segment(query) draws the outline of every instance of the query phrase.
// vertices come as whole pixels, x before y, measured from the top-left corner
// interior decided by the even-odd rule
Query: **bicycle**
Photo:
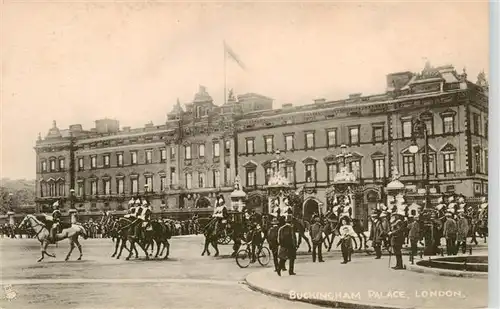
[[[259,264],[264,267],[268,265],[271,259],[271,254],[270,250],[266,247],[262,245],[256,247],[256,253],[255,251],[256,259],[252,262],[251,255],[252,257],[251,250],[251,243],[245,243],[246,247],[245,249],[240,249],[237,253],[235,258],[237,265],[241,268],[247,268],[251,264],[256,262],[257,260]]]

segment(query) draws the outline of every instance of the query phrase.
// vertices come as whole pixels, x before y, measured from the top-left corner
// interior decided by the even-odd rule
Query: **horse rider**
[[[391,225],[391,230],[389,233],[392,249],[393,247],[393,252],[396,258],[396,266],[392,268],[395,270],[400,270],[404,269],[403,265],[402,256],[402,252],[401,252],[404,241],[405,235],[405,231],[406,227],[403,220],[404,213],[400,212],[396,212],[392,214],[394,219],[393,218]]]
[[[56,243],[56,236],[60,223],[60,222],[62,215],[59,209],[58,210],[59,204],[57,200],[53,205],[54,211],[53,209],[52,216],[52,225],[50,231],[50,237],[49,241],[52,243]]]
[[[219,195],[217,199],[217,205],[215,208],[213,216],[215,219],[215,230],[219,233],[224,230],[229,214],[227,209],[223,195]]]
[[[152,213],[151,204],[145,200],[143,200],[142,205],[142,206],[144,209],[141,219],[143,220],[143,222],[142,226],[145,231],[151,226],[151,219]]]
[[[281,277],[281,270],[285,268],[286,261],[289,260],[289,266],[288,270],[290,275],[297,275],[294,271],[294,265],[296,257],[297,241],[294,229],[292,225],[293,218],[290,216],[286,216],[285,223],[278,231],[278,241],[279,247],[278,254],[280,259],[279,266],[277,273]]]
[[[128,219],[135,220],[135,210],[136,212],[135,202],[133,198],[129,201],[128,205],[129,207],[127,213],[124,217]]]

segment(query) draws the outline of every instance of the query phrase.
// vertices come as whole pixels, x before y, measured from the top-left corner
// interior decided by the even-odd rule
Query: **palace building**
[[[273,170],[272,163],[278,150],[283,170],[290,183],[303,194],[304,204],[300,211],[307,217],[320,208],[326,209],[326,195],[341,165],[356,175],[356,199],[355,216],[366,219],[373,204],[384,198],[384,190],[396,170],[408,191],[419,195],[427,179],[430,193],[457,192],[471,197],[487,194],[488,176],[488,84],[482,72],[475,83],[469,81],[465,72],[459,74],[452,66],[432,67],[428,63],[420,73],[404,72],[388,74],[386,92],[375,95],[352,94],[347,99],[332,101],[317,99],[312,104],[293,107],[290,103],[273,110],[273,99],[254,93],[241,95],[236,98],[230,93],[225,104],[217,107],[204,87],[200,88],[193,101],[182,106],[178,101],[162,125],[149,123],[141,128],[120,128],[118,121],[109,119],[97,120],[94,129],[84,130],[81,125],[72,125],[66,130],[58,129],[55,122],[44,139],[39,137],[35,149],[37,153],[37,204],[41,207],[50,205],[56,200],[62,201],[67,209],[72,206],[84,214],[104,209],[123,210],[131,197],[147,195],[155,212],[207,208],[213,207],[215,194],[222,193],[228,202],[236,174],[240,177],[247,196],[247,205],[262,212],[267,202],[265,187]],[[415,121],[418,117],[426,126],[428,140],[429,170],[426,174],[424,137],[416,132]]]

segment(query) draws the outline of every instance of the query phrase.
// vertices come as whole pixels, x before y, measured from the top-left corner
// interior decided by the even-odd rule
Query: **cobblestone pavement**
[[[112,241],[108,239],[91,239],[82,241],[83,251],[83,261],[74,261],[78,256],[76,248],[69,263],[63,260],[69,248],[67,241],[60,242],[57,248],[52,244],[47,251],[56,253],[56,259],[47,258],[41,263],[36,262],[40,254],[38,241],[31,239],[0,239],[0,267],[3,291],[0,291],[0,308],[142,308],[286,308],[290,306],[289,301],[268,296],[251,290],[242,282],[249,273],[262,268],[254,264],[246,269],[240,269],[232,258],[227,257],[231,252],[231,246],[220,246],[224,258],[201,257],[202,243],[202,236],[190,236],[171,239],[171,252],[169,260],[135,260],[127,261],[114,259],[110,257],[114,249]],[[312,304],[296,304],[296,308],[315,308]],[[311,258],[306,256],[302,260]]]

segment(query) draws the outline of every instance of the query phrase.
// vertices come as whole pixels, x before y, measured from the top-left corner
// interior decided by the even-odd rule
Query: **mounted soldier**
[[[62,215],[59,209],[59,201],[57,201],[52,205],[53,207],[52,218],[52,225],[50,229],[50,235],[49,239],[50,243],[56,243],[56,235],[60,226],[61,220]]]
[[[133,198],[129,201],[128,205],[129,209],[128,207],[127,213],[124,217],[128,219],[135,220],[135,210],[136,212],[135,202]]]
[[[219,195],[217,199],[217,203],[215,208],[213,217],[215,218],[215,230],[219,233],[220,233],[225,229],[229,215],[225,202],[223,195]]]
[[[151,221],[152,211],[150,203],[143,199],[142,206],[144,208],[144,212],[143,210],[141,218],[143,220],[142,227],[144,231],[149,230],[147,229],[151,227]]]

